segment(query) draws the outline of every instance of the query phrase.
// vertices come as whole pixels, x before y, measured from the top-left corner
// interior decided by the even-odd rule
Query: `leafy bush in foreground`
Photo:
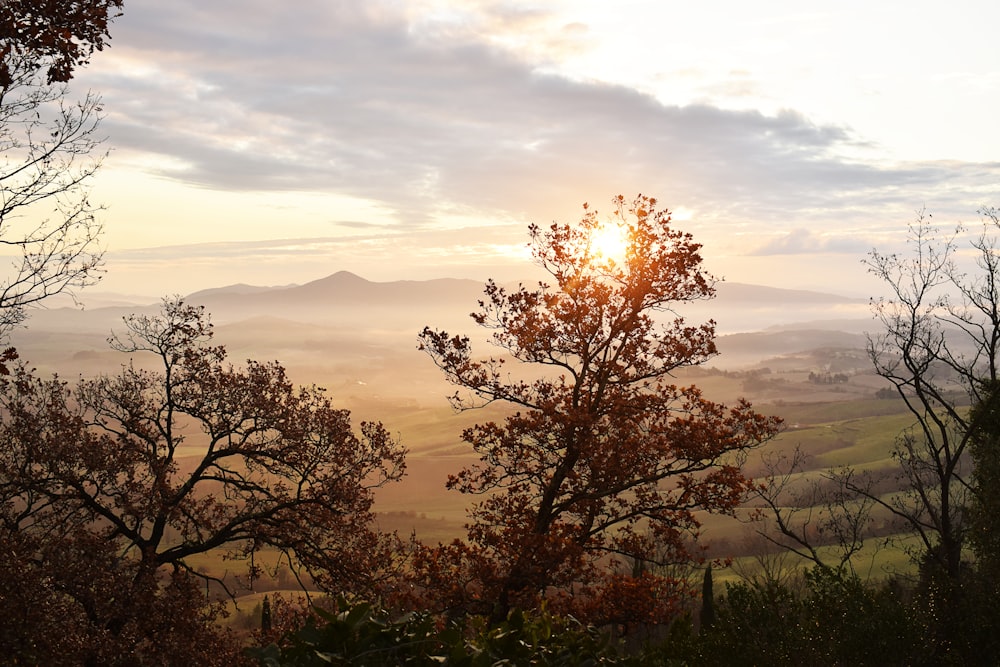
[[[556,617],[544,611],[530,614],[515,609],[499,624],[488,626],[481,620],[473,620],[467,629],[455,622],[439,623],[428,613],[412,612],[397,619],[367,603],[351,604],[341,600],[339,613],[314,610],[323,623],[310,622],[303,628],[287,637],[282,646],[272,644],[263,648],[250,649],[248,653],[266,667],[307,667],[315,665],[445,665],[471,667],[498,665],[539,665],[562,666],[589,665],[643,665],[639,656],[624,656],[620,646],[595,628],[584,626],[573,619]]]
[[[777,584],[754,586],[744,583],[727,586],[727,596],[718,601],[717,620],[698,640],[698,656],[691,656],[691,663],[710,665],[899,665],[920,664],[920,631],[911,609],[892,586],[872,587],[851,574],[830,568],[815,568],[805,574],[805,590],[798,592]]]

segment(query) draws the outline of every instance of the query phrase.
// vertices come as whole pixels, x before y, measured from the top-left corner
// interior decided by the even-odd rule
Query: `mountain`
[[[184,298],[190,303],[205,306],[218,328],[218,340],[251,355],[265,351],[278,359],[312,350],[313,363],[332,363],[339,359],[355,363],[361,358],[384,358],[415,350],[417,333],[427,326],[470,335],[474,340],[485,340],[489,334],[478,329],[469,316],[483,296],[483,283],[473,280],[443,278],[434,280],[374,282],[344,270],[305,284],[270,287],[239,284],[197,291]],[[825,293],[721,282],[715,299],[678,305],[677,310],[691,324],[714,319],[721,352],[720,365],[751,364],[766,357],[821,348],[863,348],[862,332],[873,325],[866,300]],[[76,352],[99,353],[107,350],[105,339],[111,331],[122,329],[122,317],[132,313],[153,314],[159,310],[159,302],[140,305],[112,302],[110,306],[86,309],[52,308],[32,311],[27,330],[16,331],[12,340],[20,350],[36,349],[32,359],[53,354],[70,357]]]
[[[866,298],[853,298],[827,293],[804,290],[771,287],[739,283],[722,282],[716,285],[717,299],[745,304],[772,304],[776,303],[789,304],[844,304],[849,303],[867,305],[870,301]]]
[[[363,307],[392,307],[420,308],[448,303],[464,303],[466,308],[474,307],[482,295],[483,283],[475,280],[446,278],[418,281],[405,280],[386,282],[373,282],[347,271],[340,271],[329,276],[301,285],[265,287],[240,284],[198,291],[187,296],[188,301],[204,305],[209,309],[258,309],[262,314],[305,307],[315,309],[328,305],[359,305]],[[827,315],[831,306],[866,307],[869,300],[811,291],[724,282],[717,285],[717,298],[682,306],[686,309],[726,312],[733,310],[775,310],[793,312],[814,310]]]
[[[405,314],[455,308],[463,314],[471,311],[482,292],[482,284],[474,280],[443,279],[420,281],[373,282],[349,272],[343,271],[305,284],[271,288],[241,285],[220,289],[199,291],[186,297],[189,302],[205,306],[218,321],[229,321],[263,314],[315,322],[353,324],[369,321],[372,312],[379,313],[384,325],[397,326]],[[374,326],[379,326],[379,322],[369,322]]]
[[[279,287],[270,287],[256,286],[242,283],[217,288],[211,288],[192,293],[187,298],[193,301],[197,301],[223,295],[235,295],[252,294],[269,291],[275,289],[283,289],[297,286],[293,284]]]
[[[271,288],[240,285],[194,293],[187,300],[206,306],[217,322],[232,322],[263,315],[354,330],[396,331],[412,337],[427,324],[453,332],[474,330],[468,316],[482,297],[483,285],[480,281],[447,278],[421,281],[372,282],[350,272],[342,271],[305,284]],[[867,299],[840,296],[836,294],[735,283],[719,283],[715,299],[679,305],[677,309],[690,323],[714,319],[719,336],[752,332],[752,336],[719,342],[729,359],[750,359],[756,348],[760,354],[790,353],[817,347],[864,347],[862,333],[872,325]]]

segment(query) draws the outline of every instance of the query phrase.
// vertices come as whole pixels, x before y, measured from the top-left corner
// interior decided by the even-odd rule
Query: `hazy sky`
[[[506,279],[524,269],[527,224],[575,220],[586,200],[601,211],[617,193],[654,195],[674,211],[678,225],[704,244],[707,267],[728,280],[863,294],[868,287],[860,260],[871,246],[892,247],[922,206],[943,222],[974,221],[980,205],[1000,205],[1000,58],[993,32],[1000,23],[1000,4],[977,1],[706,2],[573,0],[540,2],[267,0],[131,0],[112,29],[112,42],[73,83],[103,94],[110,155],[95,186],[94,198],[104,203],[109,270],[102,290],[164,294],[240,282],[269,285],[306,282],[346,268],[372,280],[452,276]]]

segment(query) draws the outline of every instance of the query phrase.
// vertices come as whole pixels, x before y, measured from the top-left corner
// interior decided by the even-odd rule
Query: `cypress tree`
[[[714,597],[712,574],[712,568],[710,564],[706,570],[704,575],[702,595],[702,606],[700,616],[700,623],[702,630],[709,628],[713,625],[715,620]]]
[[[265,635],[271,631],[272,627],[272,619],[269,599],[267,595],[265,595],[262,605],[261,616],[261,629],[263,634]]]

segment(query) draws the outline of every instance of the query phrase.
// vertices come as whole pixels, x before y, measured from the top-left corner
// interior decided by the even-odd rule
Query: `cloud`
[[[672,107],[627,87],[565,79],[544,71],[460,22],[448,30],[446,21],[403,12],[394,2],[302,2],[290,7],[261,0],[205,2],[174,0],[131,5],[113,29],[113,49],[98,56],[79,81],[103,92],[109,114],[104,128],[119,153],[154,154],[172,167],[160,169],[162,176],[203,187],[236,191],[327,191],[373,200],[392,210],[402,225],[430,228],[444,210],[543,222],[563,218],[585,200],[644,191],[671,205],[701,211],[704,223],[751,218],[786,227],[820,219],[856,221],[875,212],[900,212],[928,202],[940,210],[967,204],[969,193],[995,187],[1000,165],[924,164],[885,166],[842,157],[865,142],[847,128],[816,124],[792,110],[773,115],[700,106]],[[493,11],[488,3],[477,6],[478,21],[495,20],[507,33],[546,19],[537,12]]]
[[[872,243],[857,238],[837,235],[819,235],[807,229],[798,228],[770,241],[747,254],[751,256],[791,255],[810,254],[846,254],[859,257],[864,255],[872,247]]]

